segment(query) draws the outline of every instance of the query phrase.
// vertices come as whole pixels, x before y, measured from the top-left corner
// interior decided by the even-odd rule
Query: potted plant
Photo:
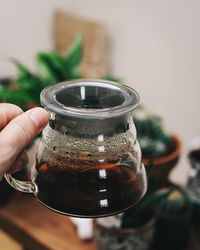
[[[18,70],[18,74],[17,78],[13,79],[13,84],[6,86],[0,83],[0,101],[4,101],[12,103],[17,105],[21,107],[26,110],[27,109],[40,105],[40,93],[44,87],[48,86],[47,85],[69,80],[78,79],[83,77],[79,71],[79,67],[81,63],[82,59],[84,43],[81,35],[77,34],[74,41],[66,52],[66,55],[62,55],[55,51],[45,52],[41,52],[36,55],[36,64],[37,72],[33,73],[25,66],[16,60],[12,60]],[[103,79],[119,81],[119,79],[111,76],[102,76]]]
[[[144,106],[140,106],[133,114],[133,119],[136,127],[137,135],[138,140],[141,147],[142,153],[142,160],[146,168],[147,173],[148,177],[148,185],[150,190],[156,190],[163,187],[167,186],[169,182],[168,178],[169,174],[172,169],[177,163],[180,156],[181,150],[181,142],[179,138],[176,134],[172,134],[167,131],[164,125],[161,117],[150,112]]]
[[[101,240],[103,234],[105,239],[109,237],[110,233],[112,233],[112,240],[116,246],[119,245],[119,249],[148,249],[152,240],[154,228],[155,214],[160,204],[167,196],[171,191],[171,184],[168,179],[168,175],[177,162],[179,158],[181,150],[181,145],[179,137],[174,134],[171,134],[165,129],[162,118],[148,111],[144,106],[140,106],[133,114],[133,118],[136,128],[137,134],[137,138],[141,147],[142,155],[142,160],[146,167],[148,179],[148,189],[144,198],[132,208],[119,217],[112,217],[118,219],[118,228],[108,225],[110,220],[109,218],[103,220],[108,223],[102,226],[100,223],[102,221],[96,220],[95,225],[97,243],[98,243],[100,249],[106,249],[105,244],[105,240]],[[123,242],[125,248],[120,248],[120,244],[117,242]],[[166,189],[160,189],[164,187],[169,187]]]
[[[149,249],[152,243],[153,238],[154,234],[155,212],[158,206],[170,193],[170,189],[163,189],[163,190],[146,195],[140,202],[131,209],[126,212],[122,214],[105,218],[95,219],[94,225],[95,239],[99,250],[137,250],[145,250]]]
[[[200,180],[200,137],[194,137],[196,138],[192,139],[188,147],[188,151],[187,156],[189,163],[190,167],[188,173],[188,179],[186,185],[187,190],[193,207],[193,211],[192,222],[197,235],[200,235]]]
[[[155,236],[154,247],[153,249],[157,250],[161,249],[163,250],[174,249],[179,250],[183,250],[187,247],[189,238],[189,234],[191,229],[191,225],[192,207],[188,196],[185,190],[179,187],[174,187],[172,191],[169,196],[165,199],[159,208],[157,213],[155,227]]]
[[[51,84],[63,81],[77,78],[81,78],[79,71],[78,71],[82,56],[83,45],[82,38],[79,34],[77,36],[69,49],[66,53],[66,56],[62,56],[57,52],[41,52],[36,55],[36,59],[37,73],[35,74],[31,72],[28,68],[16,60],[12,60],[18,70],[18,74],[17,78],[13,79],[13,84],[10,86],[0,85],[0,101],[4,101],[8,102],[13,103],[20,106],[25,110],[34,106],[40,105],[40,94],[41,90],[49,84]]]

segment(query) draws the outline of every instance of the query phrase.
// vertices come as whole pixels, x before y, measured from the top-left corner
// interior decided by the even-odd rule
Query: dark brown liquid
[[[136,175],[129,167],[121,165],[116,165],[112,163],[102,164],[93,163],[91,167],[84,169],[84,162],[74,162],[74,167],[66,167],[63,169],[59,165],[49,167],[47,163],[44,163],[36,166],[37,174],[35,181],[39,190],[37,197],[43,204],[59,212],[69,215],[83,217],[95,217],[106,216],[120,212],[131,206],[141,198],[145,191],[146,185],[144,176]]]

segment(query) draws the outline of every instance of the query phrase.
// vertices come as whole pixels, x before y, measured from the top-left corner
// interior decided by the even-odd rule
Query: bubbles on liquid
[[[67,135],[53,129],[48,125],[43,132],[43,139],[41,143],[40,150],[41,151],[39,158],[43,161],[48,161],[50,164],[52,166],[59,162],[59,168],[66,168],[70,162],[72,168],[77,166],[73,165],[76,160],[85,161],[86,167],[92,167],[92,162],[97,162],[101,163],[111,161],[116,162],[120,160],[122,155],[126,155],[130,151],[130,156],[132,161],[141,161],[141,153],[140,148],[138,143],[133,136],[129,131],[125,132],[126,133],[117,134],[112,137],[103,136],[103,140],[99,140],[98,136],[92,139],[90,138],[78,138]]]

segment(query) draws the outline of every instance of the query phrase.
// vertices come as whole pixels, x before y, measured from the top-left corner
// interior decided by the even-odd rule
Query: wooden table
[[[23,250],[23,246],[13,238],[6,233],[2,230],[0,230],[0,246],[1,246],[0,248],[3,250]]]
[[[55,213],[44,207],[35,200],[35,198],[30,195],[24,194],[19,194],[12,198],[12,200],[5,206],[0,208],[0,228],[2,229],[19,242],[24,247],[21,249],[34,250],[45,250],[49,249],[56,250],[96,250],[95,243],[91,241],[92,242],[87,242],[81,241],[78,237],[76,233],[76,228],[68,217]],[[6,250],[13,250],[10,248],[3,248]]]
[[[56,250],[97,250],[94,241],[87,242],[81,241],[76,234],[76,228],[69,218],[65,216],[57,214],[46,208],[36,201],[34,197],[30,195],[20,193],[12,198],[12,200],[6,205],[0,208],[0,249],[5,250],[45,250],[49,249]],[[199,241],[193,233],[187,250],[200,250]]]

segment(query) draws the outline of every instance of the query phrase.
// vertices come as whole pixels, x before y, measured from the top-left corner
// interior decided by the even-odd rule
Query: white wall
[[[54,9],[59,8],[63,10],[69,11],[101,21],[107,26],[108,32],[112,41],[112,49],[111,58],[113,74],[123,77],[127,83],[139,91],[143,103],[144,103],[154,110],[159,110],[163,115],[168,127],[172,130],[179,133],[182,138],[185,145],[187,145],[191,138],[200,134],[200,113],[199,109],[200,105],[200,61],[200,17],[199,13],[200,7],[200,0],[169,0],[165,1],[157,0],[143,0],[139,1],[133,0],[59,0],[37,0],[33,1],[27,0],[0,0],[0,77],[8,75],[13,72],[13,67],[4,60],[6,56],[15,57],[32,67],[35,53],[41,50],[49,50],[52,46],[51,34],[52,14]]]

